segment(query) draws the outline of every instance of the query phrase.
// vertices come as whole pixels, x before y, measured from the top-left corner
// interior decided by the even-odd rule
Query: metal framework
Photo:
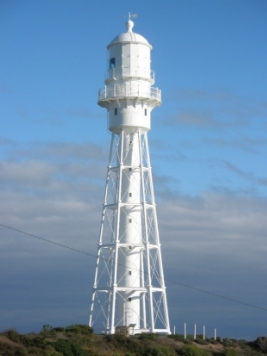
[[[135,328],[134,333],[145,332],[155,332],[170,333],[167,304],[157,220],[147,136],[146,132],[143,134],[138,130],[127,135],[123,130],[120,135],[112,134],[101,224],[98,248],[95,275],[89,324],[93,327],[97,320],[102,320],[103,332],[114,334],[116,326],[125,325],[131,325],[126,322],[127,313],[117,313],[117,303],[127,304],[132,295],[137,295],[131,302],[140,304],[138,317],[140,321],[139,329]],[[127,215],[132,211],[137,211],[140,216],[141,227],[132,222],[131,240],[126,242],[124,237],[127,232],[127,225],[121,224],[121,217]],[[140,194],[140,199],[131,203],[125,199],[128,192],[122,188],[122,183],[125,179],[135,187],[133,180],[137,179],[137,190],[141,189],[135,193]],[[137,286],[126,286],[123,281],[129,272],[135,272],[138,281]],[[124,265],[119,255],[125,255],[127,249],[138,251],[134,259]],[[138,164],[128,165],[133,161]],[[118,269],[124,271],[118,274]],[[132,148],[138,146],[138,150]]]

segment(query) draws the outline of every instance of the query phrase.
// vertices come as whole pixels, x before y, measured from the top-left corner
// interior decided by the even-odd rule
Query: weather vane
[[[128,15],[128,21],[132,20],[130,19],[132,18],[136,18],[138,15],[136,13],[132,14],[129,12]]]

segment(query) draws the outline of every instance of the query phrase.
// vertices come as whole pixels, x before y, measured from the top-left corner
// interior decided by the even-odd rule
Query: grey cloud
[[[239,149],[248,152],[258,154],[263,154],[262,150],[267,146],[267,139],[263,137],[253,138],[252,138],[244,136],[234,139],[227,139],[219,137],[218,138],[208,139],[204,139],[204,142],[209,144],[218,146],[223,148],[224,147],[231,147]]]
[[[34,143],[28,147],[23,149],[12,150],[9,154],[10,157],[14,159],[18,157],[29,158],[50,159],[60,159],[69,160],[73,159],[80,160],[106,160],[106,150],[101,146],[90,143],[80,144],[76,143],[51,142],[46,144]]]
[[[261,178],[260,180],[259,178],[259,183],[263,185],[267,186],[267,178]]]
[[[17,146],[17,143],[15,141],[8,139],[7,139],[3,137],[1,138],[0,136],[0,145],[3,146],[9,146],[13,147]]]
[[[266,102],[261,101],[256,98],[248,98],[239,96],[226,90],[217,90],[213,92],[204,89],[192,90],[181,89],[176,89],[176,90],[172,97],[172,102],[179,105],[175,113],[170,115],[171,117],[169,124],[174,125],[178,124],[211,128],[225,128],[249,126],[251,120],[261,122],[265,120],[267,116],[266,107]]]
[[[0,179],[3,185],[14,183],[30,185],[33,184],[33,185],[37,184],[42,185],[47,183],[52,174],[56,172],[56,168],[44,162],[38,161],[31,161],[29,162],[25,162],[21,163],[15,162],[4,162],[0,163]]]
[[[227,168],[228,169],[237,175],[249,181],[254,182],[260,185],[266,185],[266,178],[260,178],[256,177],[254,173],[250,172],[247,172],[241,169],[235,165],[227,161],[222,161],[223,163]]]
[[[234,173],[243,178],[249,180],[254,180],[254,174],[251,172],[246,172],[230,162],[225,160],[220,161],[222,162],[225,167]]]
[[[76,108],[74,109],[70,108],[68,109],[67,110],[67,114],[68,116],[77,118],[78,117],[80,118],[93,119],[97,116],[91,112],[88,108]]]
[[[176,114],[171,115],[171,118],[169,122],[171,124],[177,123],[175,124],[181,124],[193,126],[208,127],[222,127],[226,125],[226,124],[222,122],[216,121],[212,118],[211,118],[209,114],[200,114],[196,112],[191,111],[187,110],[189,111],[183,111]]]
[[[61,158],[68,157],[78,159],[84,159],[102,160],[106,159],[106,150],[101,146],[90,143],[81,144],[71,143],[65,144],[67,143],[53,143],[48,146],[41,149],[37,153],[45,155],[45,156],[54,157],[56,156]]]

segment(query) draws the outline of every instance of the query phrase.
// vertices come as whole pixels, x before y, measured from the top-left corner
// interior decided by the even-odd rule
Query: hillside
[[[53,328],[47,325],[45,325],[40,333],[20,334],[14,330],[8,330],[0,333],[0,356],[25,356],[29,355],[38,356],[85,356],[89,355],[94,356],[173,356],[177,355],[186,356],[256,356],[267,354],[267,337],[262,337],[252,342],[248,342],[244,340],[224,339],[217,338],[216,341],[212,339],[202,340],[200,336],[193,342],[191,335],[185,341],[182,335],[176,335],[164,336],[153,334],[145,334],[127,337],[120,335],[99,335],[93,334],[93,330],[85,325],[72,325],[64,328],[60,327]]]

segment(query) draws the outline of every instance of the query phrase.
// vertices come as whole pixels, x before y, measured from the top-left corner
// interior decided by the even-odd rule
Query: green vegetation
[[[216,340],[210,339],[203,340],[199,334],[195,341],[190,335],[185,341],[183,335],[179,334],[166,336],[150,333],[137,335],[128,337],[123,335],[97,335],[93,334],[93,329],[85,325],[78,325],[76,324],[65,327],[53,327],[50,325],[43,325],[42,331],[38,334],[33,333],[27,334],[20,334],[15,330],[8,330],[0,333],[0,356],[109,356],[174,356],[178,355],[183,356],[258,356],[267,354],[267,337],[261,337],[252,342],[248,342],[244,340],[226,339],[217,338]]]

